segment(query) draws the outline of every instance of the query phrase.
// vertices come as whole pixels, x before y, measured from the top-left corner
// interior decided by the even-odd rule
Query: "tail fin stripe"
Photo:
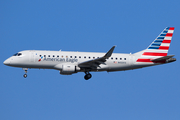
[[[173,33],[175,31],[173,30],[169,30],[168,33]]]
[[[166,36],[166,34],[161,34],[160,37],[162,37]]]
[[[174,27],[170,27],[169,30],[174,30]]]
[[[156,62],[154,61],[155,62],[151,61],[153,59],[138,59],[137,62],[142,62],[155,63],[165,63],[166,61],[167,60],[157,61]]]
[[[154,56],[167,56],[167,53],[159,53],[149,52],[145,52],[141,55]]]
[[[156,39],[164,39],[166,37],[159,37]]]
[[[164,50],[169,50],[169,46],[160,46],[159,49]]]
[[[171,43],[171,40],[163,40],[162,43]]]
[[[171,40],[173,38],[171,37],[165,37],[164,40]]]
[[[169,36],[167,37],[172,37],[173,33],[168,33],[167,32],[166,37]]]
[[[156,40],[153,42],[162,42],[164,40]]]
[[[139,59],[135,62],[147,62],[154,63],[150,60],[152,59]]]
[[[150,47],[147,49],[159,49],[159,47]]]
[[[163,31],[163,33],[170,33],[167,31]]]
[[[170,46],[170,44],[168,43],[161,43],[161,46]]]
[[[161,46],[161,42],[160,44],[156,43],[154,43],[150,46],[152,47],[153,46]]]
[[[160,53],[167,53],[168,51],[169,50],[160,49],[152,50],[154,49],[149,49],[144,52],[147,52]]]

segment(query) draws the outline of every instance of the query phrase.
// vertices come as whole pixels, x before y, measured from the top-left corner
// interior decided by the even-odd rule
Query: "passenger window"
[[[117,57],[116,60],[118,59]]]
[[[76,56],[75,57],[76,59]]]
[[[95,57],[92,58],[95,59]]]
[[[62,56],[61,56],[62,58],[64,57]]]
[[[46,57],[46,55],[43,56]]]
[[[83,57],[86,58],[86,56]]]
[[[119,59],[122,60],[122,58]]]
[[[39,55],[40,57],[42,56],[40,55]]]
[[[126,58],[123,59],[126,60]]]
[[[52,56],[55,57],[55,55]]]
[[[90,56],[89,59],[91,58]]]
[[[81,56],[78,57],[81,58]]]
[[[69,57],[72,58],[72,56]]]
[[[111,59],[113,60],[113,56]]]
[[[59,55],[56,56],[59,57]]]
[[[50,57],[50,55],[47,56]]]

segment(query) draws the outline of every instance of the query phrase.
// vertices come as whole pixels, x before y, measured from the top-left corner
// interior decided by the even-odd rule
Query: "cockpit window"
[[[17,53],[12,56],[17,56],[19,54]]]
[[[17,53],[12,56],[21,56],[23,54],[21,53]]]

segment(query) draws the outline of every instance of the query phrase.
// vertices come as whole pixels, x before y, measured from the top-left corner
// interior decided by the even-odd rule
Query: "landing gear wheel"
[[[24,74],[23,77],[26,78],[27,76],[27,74]]]
[[[25,73],[23,76],[25,79],[27,76],[27,72],[28,68],[24,68],[22,69],[26,72]]]
[[[87,80],[88,80],[87,76],[85,74],[84,79]]]
[[[86,75],[88,79],[89,77],[89,80],[92,76],[90,73]]]
[[[86,80],[90,79],[90,78],[93,76],[89,73],[85,75],[84,78]]]

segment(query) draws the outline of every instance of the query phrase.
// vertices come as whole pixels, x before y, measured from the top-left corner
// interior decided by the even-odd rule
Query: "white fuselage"
[[[78,67],[78,64],[83,62],[91,60],[96,59],[103,56],[106,53],[87,52],[76,52],[56,51],[49,51],[31,50],[27,50],[25,51],[21,51],[22,55],[18,56],[13,56],[9,58],[4,62],[7,65],[15,67],[28,68],[35,68],[50,69],[54,69],[61,70],[62,65],[74,65]],[[133,69],[140,68],[138,67],[153,65],[151,64],[135,64],[136,62],[136,57],[132,54],[123,54],[113,53],[107,60],[104,64],[100,64],[99,67],[98,67],[89,71],[117,71]],[[77,72],[84,72],[84,70],[79,68]],[[58,64],[58,68],[57,66]]]

